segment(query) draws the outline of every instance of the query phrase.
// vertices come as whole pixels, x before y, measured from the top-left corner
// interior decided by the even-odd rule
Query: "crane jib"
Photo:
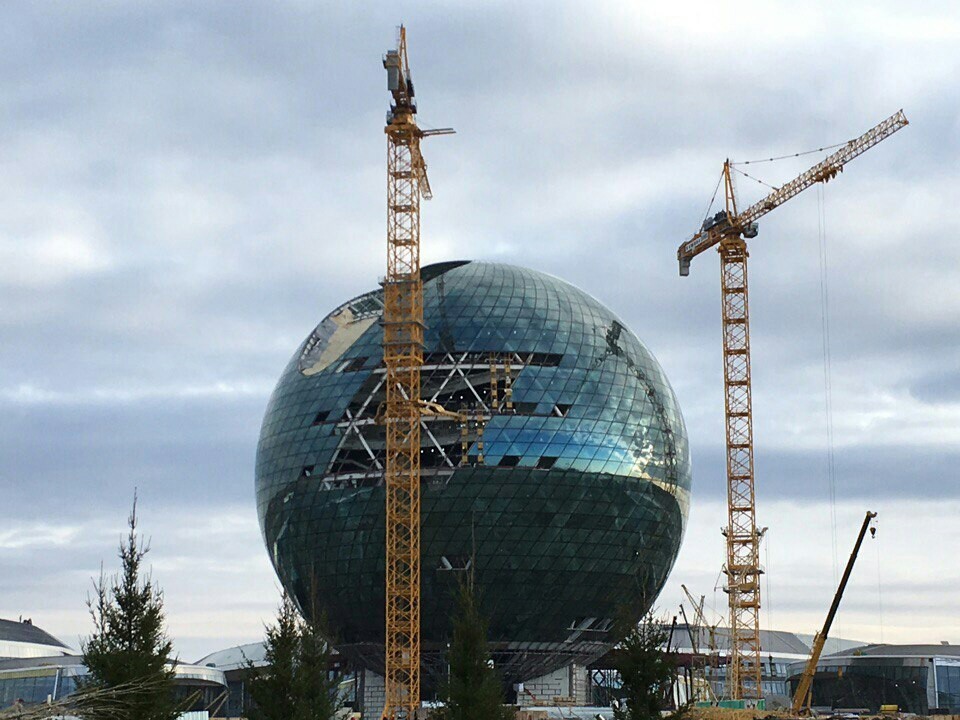
[[[818,182],[827,182],[841,172],[844,165],[907,125],[908,121],[901,109],[859,137],[850,141],[822,161],[752,205],[739,215],[722,231],[711,230],[707,232],[701,232],[680,246],[677,253],[682,275],[688,274],[690,260],[697,255],[715,245],[726,235],[738,234],[736,228],[746,228],[761,217]]]

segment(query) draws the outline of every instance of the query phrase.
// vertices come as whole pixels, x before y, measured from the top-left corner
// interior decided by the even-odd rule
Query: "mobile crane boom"
[[[872,520],[878,515],[874,512],[867,511],[856,541],[821,631],[815,636],[811,650],[811,655],[803,672],[792,702],[792,711],[797,714],[805,707],[809,706],[813,679],[818,662],[843,595],[845,589],[859,552],[864,538]]]

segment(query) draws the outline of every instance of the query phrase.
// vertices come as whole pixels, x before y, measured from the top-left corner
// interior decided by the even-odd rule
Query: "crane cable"
[[[731,161],[730,165],[742,165],[763,163],[799,157],[834,149],[847,145],[850,141],[801,152],[774,157],[757,159],[748,161],[739,161],[735,162]]]
[[[880,555],[880,549],[876,534],[872,534],[875,543],[877,562],[877,579],[878,601],[878,611],[880,630],[880,644],[884,643],[883,603],[882,600],[882,589]],[[877,521],[874,519],[875,526]]]
[[[773,609],[772,598],[770,590],[770,572],[764,572],[765,587],[765,604],[767,611],[767,625],[770,630],[774,630],[773,619]],[[764,543],[765,561],[765,566],[768,570],[770,566],[770,542],[768,534],[769,530],[763,536]]]
[[[719,177],[714,191],[701,224],[701,227],[703,227],[711,211],[721,184],[723,180],[723,172],[721,172]]]
[[[736,167],[732,167],[733,170],[747,178],[752,180],[758,183],[763,186],[772,190],[778,190],[779,188],[757,178],[750,175]]]
[[[825,414],[827,450],[826,457],[826,475],[830,507],[831,533],[834,587],[838,584],[839,568],[839,558],[837,530],[835,445],[833,415],[832,382],[832,356],[830,338],[829,303],[829,273],[825,208],[825,194],[823,184],[817,184],[818,210],[818,243],[819,253],[821,318]],[[837,637],[841,637],[842,633],[838,622]]]

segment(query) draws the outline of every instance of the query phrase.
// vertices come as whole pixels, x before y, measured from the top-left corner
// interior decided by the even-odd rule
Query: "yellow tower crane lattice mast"
[[[725,395],[726,460],[728,485],[728,522],[724,532],[726,539],[726,563],[724,568],[730,615],[731,652],[727,676],[728,693],[733,699],[762,698],[759,622],[760,604],[760,579],[759,546],[761,532],[756,525],[747,260],[748,254],[745,239],[757,237],[757,219],[819,182],[827,182],[843,170],[844,165],[909,123],[901,110],[857,138],[850,141],[819,163],[742,212],[738,212],[729,159],[724,164],[725,210],[705,220],[700,231],[678,248],[680,276],[688,276],[691,259],[710,248],[718,245],[721,262],[723,360]]]
[[[423,301],[420,271],[420,199],[432,197],[420,148],[420,139],[428,135],[453,133],[450,129],[423,131],[417,126],[414,92],[407,56],[405,30],[401,25],[396,49],[388,51],[383,60],[392,101],[385,129],[388,141],[387,182],[387,273],[384,280],[383,351],[386,374],[386,400],[383,420],[386,426],[386,457],[384,482],[386,498],[386,568],[385,707],[382,717],[401,720],[414,718],[420,702],[420,432],[421,417],[420,378],[423,361]]]

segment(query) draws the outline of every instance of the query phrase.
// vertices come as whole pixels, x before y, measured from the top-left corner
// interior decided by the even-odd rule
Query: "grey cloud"
[[[694,8],[670,8],[651,16],[612,6],[588,13],[577,4],[466,4],[453,11],[415,3],[393,8],[247,2],[226,7],[185,3],[152,6],[7,3],[3,6],[0,115],[0,335],[0,488],[6,512],[65,522],[98,506],[122,513],[135,484],[156,507],[170,509],[153,534],[167,533],[186,506],[216,509],[226,502],[252,505],[252,462],[261,415],[270,388],[295,347],[321,317],[345,298],[370,289],[383,272],[383,115],[387,102],[379,56],[392,43],[395,22],[407,21],[423,120],[459,132],[425,146],[437,197],[424,208],[425,258],[474,257],[528,265],[566,278],[611,306],[659,357],[677,390],[689,424],[695,464],[695,501],[723,495],[718,267],[712,252],[696,260],[691,278],[678,278],[674,250],[698,226],[724,157],[762,157],[845,140],[903,105],[913,124],[849,168],[826,195],[836,422],[846,423],[856,379],[897,400],[898,421],[915,434],[924,428],[899,395],[915,398],[929,415],[953,411],[958,326],[952,313],[960,257],[951,238],[952,208],[938,199],[957,183],[958,115],[942,89],[960,62],[956,43],[934,17],[892,3],[859,7],[770,5],[750,20],[755,41],[720,63],[719,35],[678,17],[710,18]],[[810,193],[767,217],[750,251],[760,496],[816,499],[822,496],[822,400],[816,201]],[[881,439],[838,448],[838,492],[894,498],[955,496],[956,444],[945,438],[899,446],[888,426]],[[758,166],[747,171],[778,184],[804,165]],[[741,197],[753,199],[764,191],[742,179]],[[24,567],[8,552],[2,567]]]
[[[835,449],[835,490],[838,497],[844,499],[865,497],[886,500],[915,498],[932,499],[954,499],[960,496],[960,452],[941,448],[935,445],[923,447],[867,446]],[[826,451],[809,451],[771,450],[758,446],[756,457],[756,478],[758,502],[779,499],[826,501],[830,493],[826,470]],[[723,497],[726,491],[723,447],[694,446],[695,497]]]
[[[910,392],[916,397],[922,400],[935,403],[947,401],[952,402],[960,401],[960,369],[938,369],[917,378],[910,388]]]
[[[158,587],[163,591],[170,630],[180,656],[190,662],[213,650],[258,639],[262,633],[261,618],[268,618],[279,596],[267,558],[263,552],[257,525],[245,506],[224,502],[216,506],[185,507],[172,514],[153,500],[162,493],[144,493],[139,508],[141,536],[151,544],[146,563]],[[28,617],[75,649],[92,628],[84,604],[102,567],[108,577],[120,569],[116,553],[129,511],[129,497],[125,508],[87,510],[70,525],[61,525],[53,529],[38,527],[36,523],[16,521],[7,524],[17,533],[48,534],[57,540],[17,550],[0,546],[0,559],[7,579],[0,597],[0,617]]]
[[[16,516],[65,523],[94,509],[109,508],[117,512],[128,506],[136,486],[147,501],[170,508],[198,506],[216,510],[226,503],[249,503],[251,518],[256,517],[253,505],[253,465],[257,435],[265,401],[260,395],[233,397],[227,392],[222,397],[173,400],[160,397],[133,402],[4,404],[2,429],[6,451],[0,487],[7,508],[17,508]]]

